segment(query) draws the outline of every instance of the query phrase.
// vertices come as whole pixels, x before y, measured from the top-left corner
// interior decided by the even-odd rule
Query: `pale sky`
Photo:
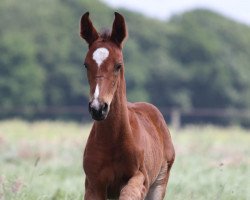
[[[237,21],[250,25],[250,0],[101,0],[107,3],[114,8],[119,7],[123,7],[135,11],[142,13],[148,16],[157,18],[162,20],[167,19],[174,14],[178,14],[191,9],[198,8],[207,8],[215,11],[220,13],[225,16],[229,17]]]

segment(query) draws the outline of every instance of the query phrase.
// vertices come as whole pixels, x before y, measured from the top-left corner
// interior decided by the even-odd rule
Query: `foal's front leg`
[[[106,188],[103,186],[97,183],[93,184],[89,183],[86,178],[85,183],[85,193],[84,200],[105,200],[106,198]]]
[[[128,182],[121,191],[120,194],[119,200],[142,200],[145,198],[147,189],[146,190],[145,181],[145,177],[142,172],[138,171],[134,176],[130,178]]]

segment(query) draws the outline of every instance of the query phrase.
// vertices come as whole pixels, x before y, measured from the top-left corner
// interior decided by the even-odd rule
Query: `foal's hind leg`
[[[148,194],[145,199],[146,200],[163,200],[165,195],[167,185],[170,173],[171,168],[173,163],[173,161],[168,163],[167,163],[164,165],[163,165],[157,178],[153,185],[150,188]]]

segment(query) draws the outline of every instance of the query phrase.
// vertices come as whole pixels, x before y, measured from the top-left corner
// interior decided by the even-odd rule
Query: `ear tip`
[[[115,17],[119,17],[124,18],[121,14],[115,11],[114,13]]]
[[[82,17],[89,17],[89,11],[88,11],[84,13]]]

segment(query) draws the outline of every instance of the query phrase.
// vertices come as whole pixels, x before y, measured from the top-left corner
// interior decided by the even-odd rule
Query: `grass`
[[[89,132],[90,126],[71,122],[53,122],[47,121],[30,123],[18,120],[0,121],[0,200],[81,200],[83,195],[84,177],[82,166],[82,152]],[[236,127],[223,128],[210,126],[189,126],[178,131],[172,130],[173,139],[175,144],[177,155],[175,163],[172,170],[166,199],[185,200],[193,199],[201,200],[206,199],[213,200],[250,200],[250,136],[249,131]]]

